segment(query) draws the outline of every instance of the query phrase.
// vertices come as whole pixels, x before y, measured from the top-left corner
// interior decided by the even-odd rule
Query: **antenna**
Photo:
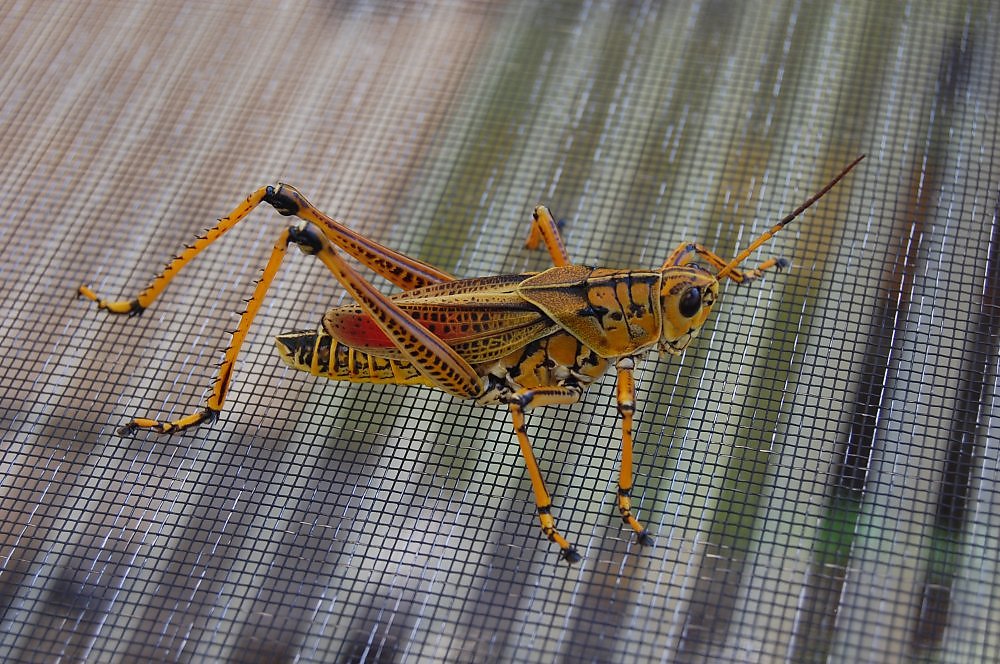
[[[786,225],[799,216],[827,193],[857,165],[867,155],[861,154],[820,190],[815,193],[793,211],[764,233],[754,241],[716,274],[716,280],[720,279],[737,267],[751,254],[758,248],[769,240]]]

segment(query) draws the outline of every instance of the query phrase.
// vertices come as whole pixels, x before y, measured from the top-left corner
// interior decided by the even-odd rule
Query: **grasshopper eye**
[[[692,287],[687,290],[681,295],[678,308],[681,315],[687,318],[692,318],[701,310],[702,298],[701,289],[697,287]]]

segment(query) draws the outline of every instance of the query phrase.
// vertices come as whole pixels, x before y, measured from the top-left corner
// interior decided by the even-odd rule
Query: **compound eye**
[[[692,287],[687,290],[681,295],[679,303],[679,312],[686,318],[691,318],[697,314],[701,309],[702,299],[701,289],[697,287]]]

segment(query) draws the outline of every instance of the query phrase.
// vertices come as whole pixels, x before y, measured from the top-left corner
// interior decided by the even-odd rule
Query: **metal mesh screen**
[[[250,2],[0,2],[0,171],[4,183],[0,243],[0,430],[3,440],[0,649],[6,661],[672,662],[989,661],[998,644],[998,279],[1000,16],[991,2],[562,2],[256,3]],[[191,237],[264,183],[286,181],[356,230],[461,277],[544,269],[547,258],[523,248],[531,207],[544,200],[562,220],[569,254],[580,264],[656,268],[679,242],[695,240],[730,257],[862,152],[869,156],[841,185],[754,256],[788,255],[793,268],[746,286],[727,285],[703,336],[680,358],[650,356],[639,365],[634,504],[656,544],[640,548],[614,508],[620,447],[613,375],[591,388],[578,405],[534,410],[527,423],[563,530],[585,557],[569,568],[538,530],[532,493],[505,408],[483,408],[426,388],[335,383],[292,371],[273,354],[274,333],[311,327],[346,295],[321,264],[295,251],[286,261],[248,338],[220,421],[174,437],[115,435],[132,416],[177,417],[201,406],[238,313],[286,220],[262,209],[187,267],[159,301],[140,317],[109,316],[73,294],[85,282],[107,297],[132,297]]]

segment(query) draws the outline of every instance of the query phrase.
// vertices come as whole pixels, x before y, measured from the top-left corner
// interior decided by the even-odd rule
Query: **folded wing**
[[[540,308],[526,301],[517,292],[518,285],[533,274],[495,276],[447,282],[396,294],[392,298],[415,322],[443,340],[472,365],[494,361],[560,328]],[[345,305],[331,310],[323,318],[324,329],[335,339],[346,345],[374,356],[396,359],[403,357],[389,339],[358,305]]]

